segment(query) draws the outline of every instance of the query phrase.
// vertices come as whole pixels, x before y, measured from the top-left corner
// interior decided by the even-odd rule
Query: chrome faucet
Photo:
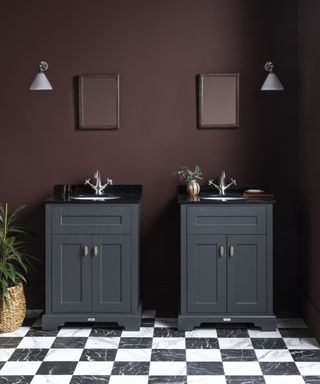
[[[85,185],[88,185],[95,190],[95,195],[102,195],[104,190],[108,185],[112,185],[113,184],[111,179],[109,178],[107,178],[106,182],[103,186],[101,183],[101,177],[100,172],[101,171],[97,170],[94,175],[95,180],[96,178],[96,183],[95,185],[91,183],[90,179],[85,180]]]
[[[222,173],[220,177],[220,180],[219,185],[215,184],[212,178],[208,183],[210,187],[210,185],[212,185],[219,191],[219,195],[225,195],[225,191],[232,185],[236,185],[236,180],[235,180],[231,178],[231,182],[230,183],[226,185],[225,182],[226,177],[225,175],[225,171],[222,171]]]

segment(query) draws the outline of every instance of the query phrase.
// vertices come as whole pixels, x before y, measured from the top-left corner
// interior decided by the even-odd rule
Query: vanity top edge
[[[53,190],[53,194],[44,200],[44,204],[91,204],[135,204],[140,203],[142,196],[142,185],[137,184],[135,185],[112,185],[108,186],[104,195],[117,195],[117,198],[113,199],[109,199],[105,201],[99,201],[77,200],[72,199],[72,197],[79,196],[94,196],[91,188],[85,185],[66,185],[60,184],[54,186]],[[67,189],[67,193],[65,192]]]
[[[209,194],[201,194],[195,198],[191,197],[185,193],[178,193],[178,204],[183,204],[194,205],[198,204],[205,205],[233,205],[256,204],[275,204],[276,202],[274,198],[259,197],[241,198],[233,200],[217,200],[201,199],[201,197],[207,197]],[[225,196],[228,197],[228,194]],[[213,193],[210,194],[213,195]]]

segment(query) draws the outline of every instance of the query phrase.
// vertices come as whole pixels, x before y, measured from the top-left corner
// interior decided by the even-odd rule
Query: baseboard
[[[300,292],[300,311],[301,315],[313,334],[317,339],[320,343],[320,311],[316,308],[312,302],[304,293]]]

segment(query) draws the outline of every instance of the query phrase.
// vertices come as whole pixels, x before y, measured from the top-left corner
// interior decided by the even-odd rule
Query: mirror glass
[[[201,74],[199,77],[199,127],[203,128],[239,127],[239,74]]]
[[[114,129],[119,128],[119,74],[111,74],[109,75],[79,75],[79,125],[80,129]]]

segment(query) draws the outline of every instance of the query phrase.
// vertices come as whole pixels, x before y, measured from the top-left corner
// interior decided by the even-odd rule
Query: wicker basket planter
[[[25,317],[26,313],[26,304],[23,286],[20,282],[19,284],[13,287],[8,288],[8,296],[7,303],[4,303],[2,299],[0,299],[0,333],[8,332],[12,332],[21,327]]]

